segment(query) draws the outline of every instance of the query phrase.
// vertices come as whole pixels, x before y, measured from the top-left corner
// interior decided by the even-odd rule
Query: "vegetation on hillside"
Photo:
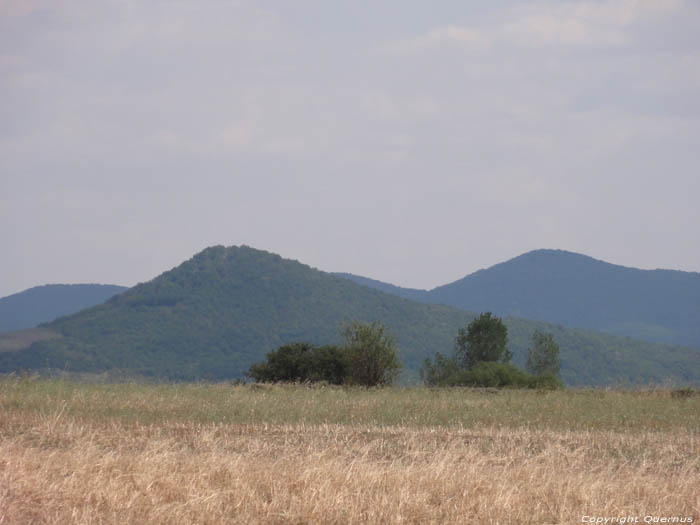
[[[368,288],[275,255],[245,247],[217,247],[208,248],[174,269],[114,297],[103,304],[57,320],[42,327],[61,337],[35,343],[26,350],[0,353],[0,372],[53,369],[79,373],[88,372],[178,380],[239,378],[269,351],[299,340],[315,345],[341,345],[340,329],[352,320],[366,323],[379,322],[395,336],[404,368],[403,381],[418,380],[418,372],[425,358],[452,349],[455,333],[476,317],[471,313],[445,306],[417,303]],[[568,385],[586,385],[660,382],[668,379],[680,383],[698,383],[700,376],[700,351],[642,342],[513,318],[505,318],[509,336],[508,349],[515,365],[523,367],[534,330],[551,332],[561,347],[561,376]]]

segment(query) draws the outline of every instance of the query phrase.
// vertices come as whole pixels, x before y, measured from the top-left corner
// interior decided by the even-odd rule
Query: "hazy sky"
[[[697,0],[521,1],[264,1],[0,0],[0,297],[45,282],[97,282],[130,285],[150,279],[212,244],[248,245],[299,260],[323,270],[352,272],[406,286],[430,288],[536,248],[562,248],[631,267],[700,270],[700,4]]]

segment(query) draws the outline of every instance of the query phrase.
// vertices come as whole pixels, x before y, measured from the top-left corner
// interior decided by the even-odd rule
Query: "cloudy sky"
[[[0,296],[49,282],[98,282],[132,285],[168,270],[207,246],[248,244],[330,271],[346,271],[412,287],[430,288],[536,248],[562,248],[627,266],[700,271],[700,8],[698,0],[520,1],[501,0],[421,2],[403,0],[338,2],[326,0],[270,1],[0,0]]]

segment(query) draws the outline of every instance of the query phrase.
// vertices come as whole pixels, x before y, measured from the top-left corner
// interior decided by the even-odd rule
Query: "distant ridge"
[[[416,379],[423,360],[438,351],[449,355],[457,330],[474,318],[474,313],[451,307],[416,302],[391,295],[268,252],[246,247],[209,247],[183,263],[148,282],[136,286],[100,304],[42,326],[32,342],[34,331],[17,335],[3,347],[0,333],[0,372],[54,369],[85,373],[108,373],[178,380],[207,379],[220,380],[240,377],[251,365],[277,346],[296,340],[320,344],[339,342],[341,326],[353,320],[382,322],[396,338],[402,360],[407,368],[406,380]],[[668,380],[678,383],[700,383],[700,351],[637,341],[516,318],[507,319],[510,347],[517,363],[523,364],[533,330],[551,330],[562,348],[562,377],[570,385],[636,384]],[[27,343],[20,350],[17,341]]]
[[[342,274],[358,283],[379,288],[389,293],[431,303],[449,305],[472,311],[490,311],[503,316],[515,316],[599,331],[656,342],[685,345],[700,348],[700,273],[669,270],[644,270],[615,265],[583,255],[561,250],[542,249],[529,252],[489,268],[480,270],[454,282],[426,291],[401,288],[346,274]]]
[[[356,275],[349,273],[341,273],[337,272],[332,274],[334,275],[351,280],[359,284],[408,299],[427,302],[431,302],[426,300],[428,293],[426,290],[414,289],[401,287],[369,278]]]
[[[0,332],[12,331],[33,328],[42,323],[47,323],[59,317],[75,313],[85,308],[100,304],[113,296],[128,289],[118,285],[93,284],[48,284],[31,288],[15,294],[0,298]]]

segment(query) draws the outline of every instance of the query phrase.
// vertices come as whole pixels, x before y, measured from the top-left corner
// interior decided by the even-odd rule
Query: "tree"
[[[401,368],[398,353],[393,337],[385,332],[384,326],[376,322],[369,324],[355,321],[344,328],[343,333],[345,342],[344,346],[348,361],[348,380],[353,383],[366,386],[383,386],[392,384],[396,380]]]
[[[330,384],[339,385],[345,383],[348,372],[348,361],[346,353],[342,348],[330,345],[318,347],[308,354],[308,367],[309,371],[308,380],[314,382],[321,381],[325,381]]]
[[[307,355],[313,350],[313,345],[305,342],[296,342],[281,346],[276,350],[267,353],[266,358],[266,362],[257,363],[251,366],[247,374],[255,380],[260,382],[283,381],[304,381],[308,375]]]
[[[532,341],[532,345],[528,350],[526,365],[526,370],[532,374],[537,375],[551,374],[556,377],[559,377],[561,365],[559,354],[560,350],[551,333],[544,333],[537,330],[533,333]]]
[[[507,348],[507,329],[500,318],[492,316],[491,312],[485,312],[471,322],[466,329],[461,327],[456,338],[454,352],[455,358],[461,367],[471,370],[478,362],[497,362],[508,363],[513,356]]]
[[[254,364],[250,368],[247,375],[258,382],[284,382],[325,381],[331,384],[341,384],[345,381],[347,373],[347,358],[346,353],[343,349],[333,346],[314,347],[311,343],[297,342],[284,345],[266,354],[266,361]]]

